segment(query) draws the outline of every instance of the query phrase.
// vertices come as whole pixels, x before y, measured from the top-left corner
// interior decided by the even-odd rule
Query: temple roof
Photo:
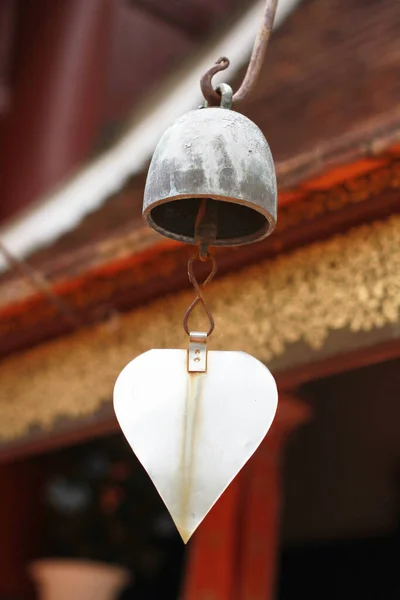
[[[250,96],[237,108],[258,124],[266,135],[276,160],[280,197],[280,211],[277,231],[269,240],[245,249],[218,252],[222,273],[313,241],[372,219],[389,215],[399,209],[400,165],[400,81],[398,75],[398,32],[400,28],[400,5],[389,0],[367,3],[361,0],[305,0],[286,20],[273,36],[260,80]],[[36,252],[28,261],[49,280],[58,295],[76,312],[84,325],[102,319],[117,311],[128,310],[159,295],[187,286],[184,264],[188,255],[188,249],[164,240],[144,227],[141,218],[141,207],[146,168],[142,170],[124,181],[117,192],[105,197],[103,203],[71,231],[47,248]],[[69,331],[69,326],[44,295],[32,290],[18,274],[6,273],[0,280],[0,321],[4,335],[0,340],[5,353]],[[238,73],[231,85],[236,88],[244,73]]]

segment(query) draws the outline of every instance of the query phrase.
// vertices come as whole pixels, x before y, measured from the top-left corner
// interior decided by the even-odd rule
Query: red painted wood
[[[9,105],[11,89],[10,75],[11,65],[11,58],[16,16],[16,3],[12,0],[3,0],[0,3],[0,115],[7,110]],[[0,126],[0,136],[1,134],[1,124]]]
[[[274,588],[279,531],[279,517],[281,496],[280,479],[280,459],[287,434],[308,418],[309,410],[305,405],[288,397],[281,400],[276,418],[269,434],[255,454],[208,515],[195,534],[187,568],[187,575],[181,600],[272,600]]]
[[[181,600],[234,600],[237,588],[237,559],[238,533],[239,497],[241,485],[240,477],[237,477],[212,509],[194,535],[193,539],[190,543],[189,557]]]
[[[272,600],[275,580],[276,560],[279,533],[280,493],[280,469],[278,453],[274,443],[267,438],[253,457],[248,465],[245,514],[242,523],[242,558],[240,568],[239,600]]]
[[[138,103],[147,101],[153,97],[155,87],[164,79],[167,73],[194,51],[196,39],[185,31],[171,26],[167,20],[153,18],[151,11],[143,10],[133,2],[125,0],[116,3],[116,17],[113,27],[111,49],[108,64],[107,84],[103,100],[103,114],[106,122],[114,123],[131,117],[132,112]],[[168,13],[172,2],[163,0],[163,12]],[[143,6],[148,8],[148,1],[144,0]],[[191,1],[185,3],[190,5]]]
[[[65,3],[52,0],[25,0],[20,4],[19,19],[15,42],[17,49],[13,93],[9,111],[5,120],[1,138],[0,157],[0,169],[2,174],[0,190],[0,219],[8,217],[66,178],[84,160],[88,159],[93,149],[101,114],[101,93],[105,83],[112,8],[111,0],[69,0]]]
[[[282,488],[281,487],[281,462],[286,438],[289,433],[307,419],[309,412],[306,406],[293,399],[283,398],[280,402],[277,415],[270,431],[261,445],[246,466],[244,474],[246,476],[244,512],[241,523],[241,551],[239,593],[237,600],[273,600],[275,587],[277,558],[279,547],[279,524]]]

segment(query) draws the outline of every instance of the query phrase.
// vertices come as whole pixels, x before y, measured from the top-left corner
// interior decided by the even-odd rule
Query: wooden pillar
[[[279,533],[279,522],[281,498],[281,460],[287,435],[308,418],[309,412],[308,407],[295,399],[281,396],[277,414],[270,431],[262,444],[200,526],[194,537],[190,550],[182,596],[181,600],[272,600],[274,596]]]
[[[237,600],[273,600],[275,588],[277,558],[279,546],[279,529],[282,494],[281,480],[284,445],[288,434],[308,419],[309,411],[307,406],[295,399],[281,396],[276,417],[269,433],[245,468],[243,473],[246,478],[246,492],[243,517],[241,524],[242,531],[240,536],[241,542],[240,580]]]
[[[99,128],[104,99],[103,92],[107,73],[112,21],[112,0],[25,0],[19,3],[19,18],[15,36],[14,65],[14,75],[9,108],[2,127],[0,154],[0,218],[5,219],[60,182],[91,155]]]
[[[181,596],[182,600],[234,600],[237,584],[235,577],[237,566],[238,528],[235,526],[238,520],[241,480],[240,476],[235,479],[212,509],[198,529],[189,543],[189,557],[186,569],[186,576],[183,591]]]

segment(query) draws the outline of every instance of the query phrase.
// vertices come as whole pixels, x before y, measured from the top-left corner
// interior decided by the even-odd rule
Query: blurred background
[[[265,2],[261,0],[0,0],[0,600],[63,600],[69,597],[104,600],[190,600],[399,599],[400,453],[399,414],[400,354],[400,76],[400,4],[391,0],[280,0],[274,32],[258,84],[238,109],[258,124],[269,141],[276,163],[279,192],[279,223],[271,238],[249,247],[216,251],[222,285],[209,292],[217,323],[217,345],[245,349],[267,364],[276,376],[281,400],[273,430],[185,548],[164,505],[119,430],[111,407],[112,388],[119,370],[137,354],[160,343],[182,346],[181,319],[189,297],[186,264],[192,250],[164,240],[144,226],[141,215],[144,183],[151,155],[161,134],[176,117],[202,104],[199,77],[223,53],[231,59],[230,69],[218,77],[237,89],[244,75]],[[229,318],[237,334],[219,327]]]

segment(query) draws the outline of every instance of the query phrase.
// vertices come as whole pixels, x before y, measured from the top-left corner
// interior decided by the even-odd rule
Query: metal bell
[[[277,190],[274,164],[268,144],[261,131],[254,123],[240,113],[225,108],[217,107],[194,110],[177,119],[163,135],[156,148],[149,168],[144,195],[143,214],[149,225],[164,236],[188,243],[197,243],[195,232],[196,221],[202,199],[206,199],[207,205],[211,206],[216,222],[216,231],[212,245],[217,246],[241,245],[263,239],[274,230],[277,214]]]

